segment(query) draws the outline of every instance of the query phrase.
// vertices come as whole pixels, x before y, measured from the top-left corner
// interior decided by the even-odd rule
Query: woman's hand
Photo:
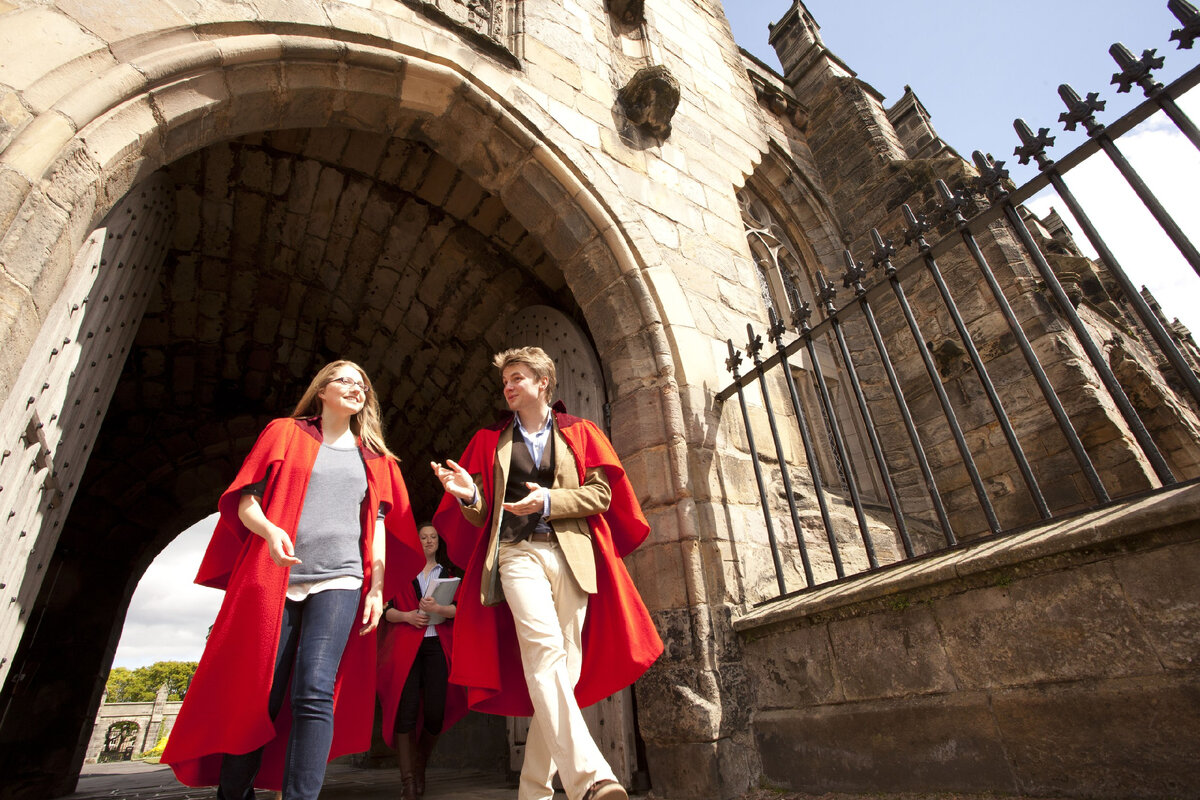
[[[301,564],[301,560],[295,557],[293,543],[287,532],[273,523],[267,522],[263,536],[267,543],[271,557],[275,564],[281,567],[290,567]]]
[[[452,460],[447,459],[445,467],[435,462],[431,462],[431,466],[437,478],[441,483],[446,491],[464,503],[469,503],[475,498],[476,486],[470,475],[463,467]]]
[[[449,619],[455,617],[456,609],[453,605],[447,606],[436,603],[432,597],[425,597],[421,599],[419,606],[420,611],[426,614],[437,614],[444,618]]]
[[[422,610],[401,611],[402,621],[416,628],[421,629],[428,627],[430,623],[430,619],[427,613]]]
[[[531,492],[519,501],[503,503],[504,511],[520,516],[525,516],[536,513],[540,514],[545,507],[545,498],[547,490],[537,483],[529,482],[525,485]]]
[[[365,636],[375,630],[383,614],[383,607],[382,592],[373,588],[367,594],[364,603],[364,611],[362,619],[363,626],[358,633]]]
[[[281,567],[290,567],[303,563],[294,555],[294,548],[290,535],[283,529],[267,518],[256,496],[249,494],[243,494],[239,501],[238,515],[243,524],[253,533],[261,537],[267,543],[271,557],[275,564]]]

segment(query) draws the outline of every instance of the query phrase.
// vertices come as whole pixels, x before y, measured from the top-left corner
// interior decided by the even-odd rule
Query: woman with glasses
[[[385,563],[400,576],[416,575],[424,561],[400,470],[382,435],[379,405],[365,372],[350,361],[336,361],[319,370],[290,417],[273,420],[260,435],[235,478],[219,500],[220,517],[195,582],[226,590],[225,598],[163,755],[181,782],[193,786],[218,784],[218,797],[233,800],[253,798],[253,786],[282,790],[285,800],[317,799],[328,759],[369,749],[374,707],[376,649],[374,632],[382,616]]]

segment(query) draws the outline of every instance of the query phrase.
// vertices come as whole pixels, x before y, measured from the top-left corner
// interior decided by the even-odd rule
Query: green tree
[[[110,672],[106,685],[109,702],[147,702],[155,699],[159,686],[166,684],[168,691],[168,700],[183,700],[191,679],[197,667],[197,662],[161,661],[146,667],[139,667],[132,670],[122,667],[113,668]]]

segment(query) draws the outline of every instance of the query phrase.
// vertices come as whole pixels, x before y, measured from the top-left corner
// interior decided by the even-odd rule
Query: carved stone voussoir
[[[618,100],[627,118],[638,127],[660,139],[669,137],[671,130],[671,120],[677,108],[681,96],[679,83],[664,66],[656,65],[640,69],[618,93]]]
[[[608,11],[620,22],[627,25],[640,25],[644,20],[644,0],[605,0]]]

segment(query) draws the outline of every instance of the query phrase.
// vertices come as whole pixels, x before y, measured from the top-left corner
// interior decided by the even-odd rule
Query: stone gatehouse
[[[171,729],[182,705],[182,701],[167,701],[167,686],[162,686],[159,690],[154,700],[146,702],[108,702],[107,695],[102,699],[84,755],[84,763],[96,763],[102,760],[126,760],[154,747]]]
[[[1077,305],[1161,449],[1164,469],[1147,462],[1015,236],[996,223],[978,241],[1113,497],[1099,504],[1019,364],[1019,348],[960,251],[939,258],[1039,477],[1051,517],[1030,500],[928,281],[911,292],[944,388],[980,470],[975,487],[945,426],[898,307],[883,304],[877,312],[960,545],[936,554],[930,511],[881,371],[864,371],[862,391],[875,423],[847,422],[844,455],[823,438],[814,457],[832,488],[830,540],[844,544],[850,579],[833,583],[838,564],[816,551],[826,534],[812,524],[814,589],[775,601],[775,587],[804,588],[795,546],[773,568],[755,468],[796,475],[788,491],[770,478],[768,518],[798,496],[806,526],[816,517],[812,475],[794,431],[765,454],[748,445],[772,441],[762,395],[749,391],[747,416],[717,396],[730,383],[728,344],[825,295],[818,274],[840,276],[844,251],[871,253],[873,227],[901,242],[900,204],[933,213],[938,179],[963,188],[978,171],[938,138],[915,95],[890,107],[827,48],[800,0],[772,30],[783,76],[737,49],[718,0],[218,0],[0,0],[0,517],[0,683],[0,798],[58,797],[74,788],[132,591],[151,560],[176,533],[206,515],[265,421],[288,411],[318,365],[340,356],[362,363],[382,391],[387,436],[407,465],[455,454],[495,405],[488,358],[513,342],[539,342],[559,358],[576,408],[607,425],[654,530],[628,563],[667,644],[663,657],[635,688],[634,757],[661,798],[731,798],[764,779],[801,789],[1000,791],[1088,796],[1197,796],[1200,520],[1194,484],[1161,492],[1165,467],[1183,483],[1200,474],[1196,408],[1162,372],[1103,267],[1082,258],[1054,221],[1028,220],[1059,273],[1073,275]],[[827,339],[795,366],[810,419],[829,428],[855,403],[849,375]],[[867,444],[879,432],[921,558],[899,564],[903,549]],[[841,486],[862,477],[861,525],[879,544],[877,554],[856,548],[851,504]],[[407,470],[416,503],[430,508],[437,486],[419,468]],[[1013,537],[992,537],[973,497],[983,492]],[[810,375],[823,367],[834,397],[825,415]],[[860,329],[846,347],[862,355],[871,343]],[[936,242],[956,233],[945,220],[927,235]]]

